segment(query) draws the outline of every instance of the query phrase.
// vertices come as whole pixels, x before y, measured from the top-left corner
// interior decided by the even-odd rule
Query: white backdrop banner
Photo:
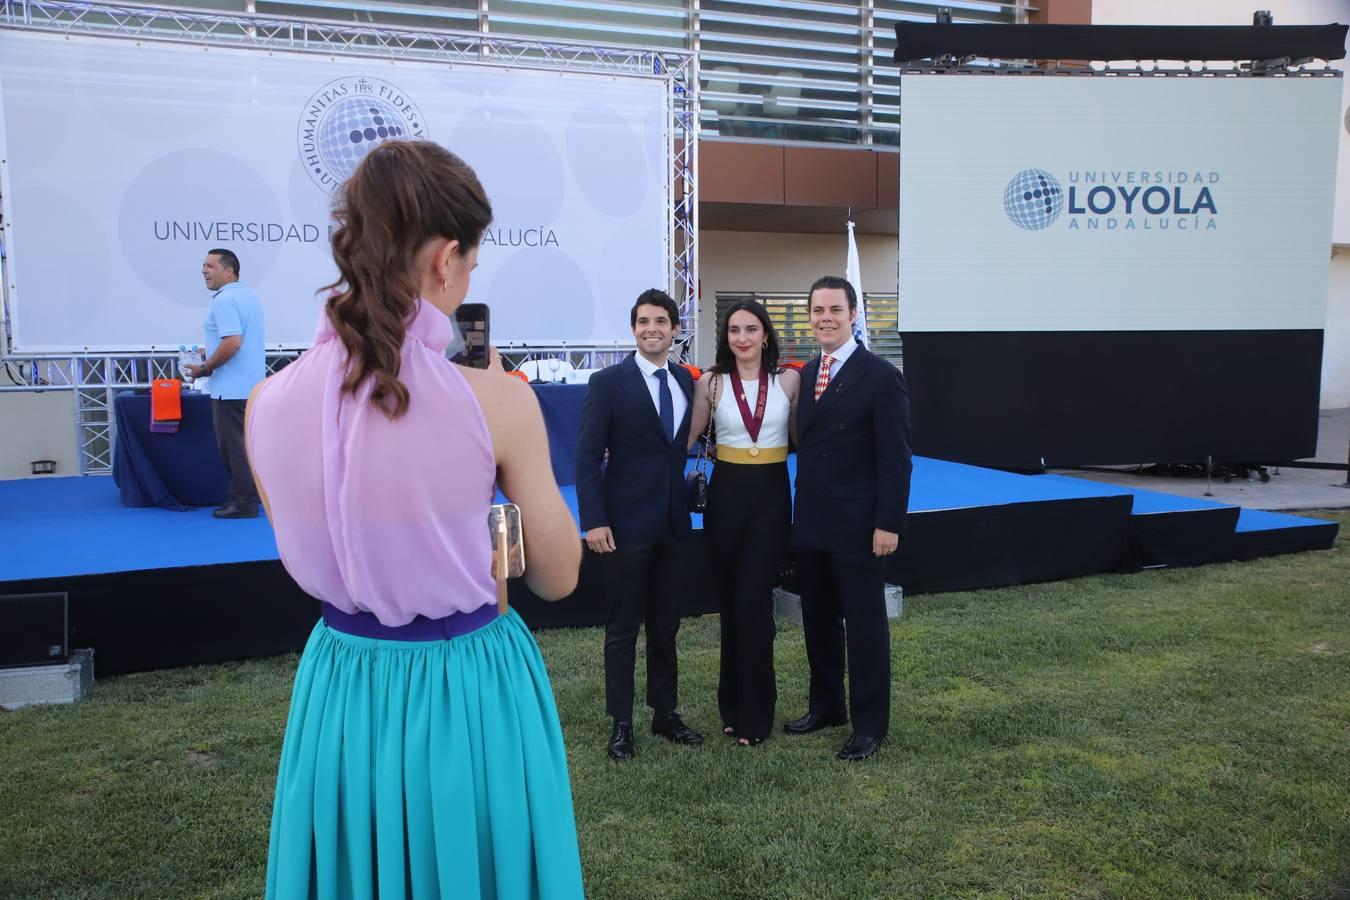
[[[264,300],[268,345],[311,343],[322,301],[315,291],[336,278],[328,241],[332,192],[370,147],[386,138],[422,138],[444,145],[474,166],[494,206],[495,220],[483,241],[468,300],[491,304],[494,344],[632,343],[627,310],[642,289],[669,286],[669,85],[662,79],[283,54],[0,31],[0,144],[15,346],[23,352],[138,349],[202,341],[201,325],[210,299],[199,270],[206,250],[224,246],[240,255],[242,278]]]
[[[1319,329],[1325,326],[1341,88],[1340,78],[1145,78],[904,75],[899,228],[900,327],[904,331],[1049,331]]]

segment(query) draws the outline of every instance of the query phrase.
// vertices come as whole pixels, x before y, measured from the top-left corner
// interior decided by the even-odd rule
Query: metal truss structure
[[[116,428],[113,412],[113,398],[121,391],[147,388],[157,379],[178,378],[176,354],[121,354],[101,356],[90,355],[25,357],[0,357],[0,394],[39,391],[73,391],[75,395],[75,431],[77,436],[81,474],[105,474],[111,471]],[[296,352],[268,353],[266,360],[268,375],[282,368],[297,356]]]
[[[908,64],[898,67],[901,77],[908,75],[1042,77],[1153,78],[1213,79],[1259,77],[1270,78],[1308,78],[1321,77],[1342,78],[1344,73],[1322,60],[1288,60],[1240,62],[1224,65],[1201,63],[1164,66],[1157,61],[1135,60],[1132,65],[1104,62],[1066,64],[1058,60],[1051,65],[1034,65],[1022,62],[999,63],[994,65],[972,64],[966,60],[953,60],[950,65]]]
[[[698,293],[697,204],[698,66],[693,52],[526,38],[481,32],[405,28],[385,25],[300,19],[247,13],[201,11],[155,5],[65,0],[0,0],[0,28],[145,41],[159,41],[221,47],[472,65],[661,77],[669,83],[671,118],[668,139],[672,189],[668,195],[669,288],[681,311],[681,356],[693,354]],[[176,377],[177,353],[148,352],[123,354],[0,355],[0,392],[74,391],[76,429],[81,474],[110,473],[116,427],[112,412],[113,398],[118,391],[147,387],[157,378]],[[611,345],[520,347],[503,353],[509,366],[539,359],[563,359],[578,368],[594,368],[616,360],[626,351]],[[294,359],[297,350],[268,354],[268,374]],[[0,296],[7,343],[10,335],[9,277]]]

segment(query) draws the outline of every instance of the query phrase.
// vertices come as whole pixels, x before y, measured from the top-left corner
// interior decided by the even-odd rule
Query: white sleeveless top
[[[757,442],[752,442],[744,424],[736,398],[733,393],[731,380],[728,375],[718,375],[720,383],[716,385],[717,401],[714,417],[716,442],[719,446],[742,448],[786,448],[789,442],[788,433],[790,402],[780,384],[777,376],[770,375],[770,386],[767,393],[765,413]],[[758,397],[759,380],[742,380],[748,408],[753,416]]]

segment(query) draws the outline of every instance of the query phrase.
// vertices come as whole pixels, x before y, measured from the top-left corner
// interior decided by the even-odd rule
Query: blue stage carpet
[[[267,519],[218,521],[207,508],[178,513],[157,508],[129,508],[122,506],[117,488],[109,475],[0,481],[0,581],[16,581],[279,559],[273,534]]]
[[[1334,523],[1323,520],[1258,510],[1242,509],[1240,513],[1237,528],[1237,533],[1266,532],[1284,529],[1336,527]]]
[[[0,583],[111,573],[276,560],[279,554],[267,519],[217,521],[208,508],[185,512],[123,507],[110,476],[0,480]],[[1236,507],[1149,491],[1123,488],[1062,476],[1025,476],[918,456],[915,463],[911,502],[911,516],[1014,505],[1128,496],[1132,505],[1131,519],[1160,514],[1216,512],[1226,522]],[[1237,542],[1250,539],[1258,550],[1270,533],[1294,529],[1315,529],[1317,546],[1330,546],[1337,526],[1321,520],[1243,509],[1235,518]],[[567,484],[560,489],[576,517],[575,487]],[[795,476],[795,457],[789,458],[789,468]],[[1312,531],[1298,535],[1305,544]],[[1307,549],[1296,541],[1293,549]],[[1288,545],[1277,540],[1272,547]]]

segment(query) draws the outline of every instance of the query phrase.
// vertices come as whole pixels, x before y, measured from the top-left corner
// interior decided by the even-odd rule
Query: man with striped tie
[[[852,734],[838,754],[839,759],[857,761],[869,758],[888,734],[890,705],[890,647],[884,597],[885,563],[898,546],[907,511],[912,466],[908,399],[904,378],[896,367],[858,344],[852,334],[859,300],[847,279],[827,275],[814,282],[809,295],[809,322],[822,351],[804,367],[797,416],[797,471],[792,532],[810,674],[809,707],[805,715],[784,725],[787,734],[805,734],[852,721]],[[850,703],[845,703],[844,669],[847,660]]]

